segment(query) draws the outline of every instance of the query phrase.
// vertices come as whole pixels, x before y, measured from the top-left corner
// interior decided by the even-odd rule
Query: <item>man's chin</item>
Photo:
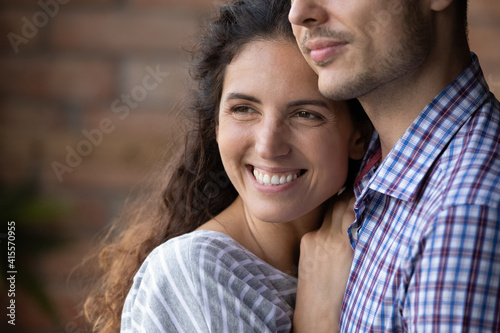
[[[352,95],[356,94],[348,89],[349,84],[344,82],[344,80],[340,79],[338,73],[337,75],[330,73],[327,74],[319,72],[319,78],[318,87],[321,94],[327,98],[337,101],[341,101],[353,98]]]

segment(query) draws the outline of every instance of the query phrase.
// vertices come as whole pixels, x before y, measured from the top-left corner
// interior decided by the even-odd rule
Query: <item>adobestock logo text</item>
[[[83,162],[84,158],[90,155],[97,146],[101,145],[104,140],[105,135],[115,131],[116,125],[111,118],[104,118],[99,121],[98,127],[90,130],[85,129],[80,132],[86,138],[81,140],[73,147],[67,144],[66,149],[65,164],[54,160],[51,165],[54,172],[60,183],[63,182],[63,174],[70,173]],[[162,72],[158,64],[155,70],[148,65],[145,69],[147,73],[142,80],[142,84],[134,86],[129,93],[124,93],[118,98],[111,103],[111,111],[118,115],[119,120],[124,120],[130,115],[130,109],[134,109],[138,107],[140,102],[143,102],[151,91],[158,88],[165,78],[171,75],[167,72]]]
[[[28,42],[38,34],[40,28],[44,27],[49,23],[50,19],[55,17],[59,13],[60,5],[68,4],[70,0],[39,0],[38,4],[41,10],[35,12],[31,18],[31,20],[25,16],[20,19],[24,23],[21,30],[21,35],[12,32],[8,32],[7,36],[15,53],[19,53],[19,46],[22,44],[28,44]]]

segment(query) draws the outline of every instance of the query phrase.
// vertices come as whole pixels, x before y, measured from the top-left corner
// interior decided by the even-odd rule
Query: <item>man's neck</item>
[[[455,53],[449,51],[444,54],[437,51],[431,53],[420,67],[395,80],[381,86],[359,99],[379,135],[382,149],[382,160],[387,156],[397,142],[401,138],[412,123],[429,103],[445,88],[456,79],[471,62],[470,52],[467,47],[460,50],[455,49]]]

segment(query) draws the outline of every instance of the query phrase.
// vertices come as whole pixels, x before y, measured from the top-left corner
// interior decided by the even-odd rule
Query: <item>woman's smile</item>
[[[262,185],[269,186],[283,185],[291,182],[295,180],[302,175],[305,170],[284,171],[280,172],[276,171],[277,172],[265,171],[254,166],[252,167],[253,171],[252,174],[257,182]]]

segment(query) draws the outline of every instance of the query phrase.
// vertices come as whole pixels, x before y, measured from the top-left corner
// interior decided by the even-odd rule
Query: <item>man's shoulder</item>
[[[442,154],[437,165],[437,171],[434,175],[433,181],[439,183],[445,197],[444,204],[457,205],[486,205],[498,208],[500,204],[500,110],[498,101],[493,96],[478,109],[456,134]]]

